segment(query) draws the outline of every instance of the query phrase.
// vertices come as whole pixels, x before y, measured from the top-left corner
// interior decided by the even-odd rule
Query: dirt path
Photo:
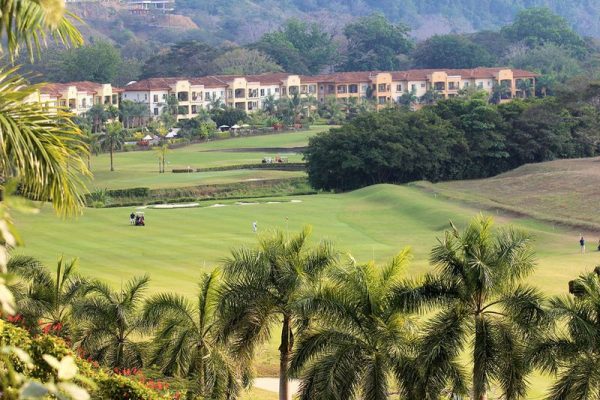
[[[254,381],[253,386],[263,390],[272,392],[277,393],[279,392],[279,378],[275,377],[275,378],[262,377],[264,378],[256,378]],[[299,388],[300,382],[301,381],[293,379],[289,381],[290,394],[293,395],[297,393]]]

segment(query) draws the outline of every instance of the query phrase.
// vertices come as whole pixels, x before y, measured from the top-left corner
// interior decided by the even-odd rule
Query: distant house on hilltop
[[[127,7],[132,14],[137,14],[142,15],[155,13],[161,14],[165,14],[172,13],[175,9],[175,0],[130,0],[126,2]]]

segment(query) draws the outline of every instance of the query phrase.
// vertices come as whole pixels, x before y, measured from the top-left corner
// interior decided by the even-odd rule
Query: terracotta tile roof
[[[125,86],[125,91],[137,91],[160,90],[169,90],[172,84],[181,79],[179,78],[149,78],[147,79],[131,83]]]
[[[60,97],[62,92],[68,89],[68,85],[60,83],[47,83],[49,84],[45,84],[40,90],[40,93],[45,94],[47,94]]]
[[[472,69],[415,69],[403,71],[372,71],[342,72],[309,76],[300,76],[301,83],[356,83],[371,82],[372,78],[380,73],[391,73],[393,81],[423,81],[428,80],[430,75],[435,72],[445,72],[450,76],[459,76],[463,79],[490,79],[495,77],[499,71],[511,68],[503,67],[480,67]],[[218,75],[199,77],[185,77],[151,78],[139,81],[126,86],[123,90],[130,91],[168,90],[179,80],[187,80],[194,85],[202,85],[206,88],[226,87],[236,78],[245,78],[248,82],[266,85],[276,85],[280,83],[292,74],[282,72],[243,76],[241,75]],[[514,78],[539,76],[537,74],[527,71],[512,68]]]

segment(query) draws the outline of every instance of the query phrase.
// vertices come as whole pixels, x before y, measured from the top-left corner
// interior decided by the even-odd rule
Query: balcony
[[[435,82],[433,85],[433,89],[436,91],[444,91],[446,86],[445,83],[446,82]]]
[[[189,101],[189,96],[188,92],[178,92],[177,94],[177,98],[179,102],[185,102]]]
[[[338,85],[337,88],[337,93],[339,94],[343,94],[347,93],[347,86],[345,85]]]
[[[240,98],[244,98],[246,97],[246,93],[245,89],[236,89],[234,94],[235,98],[239,99]]]

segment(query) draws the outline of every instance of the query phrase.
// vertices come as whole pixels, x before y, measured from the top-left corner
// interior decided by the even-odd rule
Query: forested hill
[[[391,20],[404,22],[412,28],[416,37],[423,38],[439,33],[480,31],[486,29],[496,29],[511,22],[520,9],[532,7],[547,7],[568,20],[581,35],[600,37],[600,5],[599,0],[406,0],[212,0],[177,0],[178,13],[191,16],[198,26],[206,29],[206,33],[217,39],[225,39],[239,42],[256,41],[263,33],[278,26],[288,17],[298,17],[314,19],[334,29],[355,17],[376,11],[384,14]]]

